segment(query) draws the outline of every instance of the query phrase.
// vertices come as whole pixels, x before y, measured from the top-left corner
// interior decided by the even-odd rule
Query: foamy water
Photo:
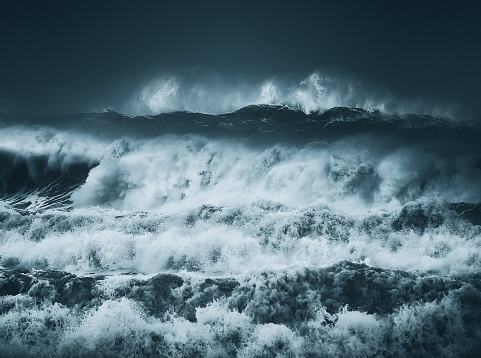
[[[0,130],[1,177],[0,240],[1,275],[0,280],[0,353],[7,356],[340,356],[474,356],[479,344],[481,212],[481,175],[475,129],[424,116],[399,117],[356,109],[339,109],[321,114],[305,114],[320,108],[304,106],[304,112],[282,107],[253,106],[231,114],[207,117],[190,113],[176,113],[176,122],[169,122],[169,117],[127,117],[110,112],[66,118],[56,126],[6,126]],[[176,109],[173,100],[182,85],[168,81],[148,90],[152,111]],[[267,101],[289,102],[279,88],[268,85],[260,91]],[[321,93],[320,79],[310,78],[306,85]],[[326,106],[339,105],[335,98],[326,101]],[[108,132],[114,124],[120,135]]]

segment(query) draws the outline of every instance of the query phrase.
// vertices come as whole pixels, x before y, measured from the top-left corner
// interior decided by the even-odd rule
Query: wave
[[[481,262],[476,252],[481,240],[480,204],[435,202],[411,203],[389,210],[343,213],[334,206],[315,206],[291,208],[278,203],[259,200],[255,203],[232,206],[203,205],[174,214],[154,213],[145,211],[131,212],[95,208],[58,211],[27,212],[3,208],[0,213],[0,228],[3,234],[0,244],[1,265],[12,269],[61,270],[80,273],[93,272],[141,272],[147,274],[170,272],[198,273],[204,276],[228,275],[237,276],[249,272],[296,270],[331,265],[344,260],[393,269],[428,271],[442,275],[476,273]]]
[[[59,126],[64,128],[16,126],[4,128],[1,132],[2,185],[0,194],[27,198],[34,190],[53,196],[64,192],[77,206],[101,205],[128,210],[155,210],[184,206],[196,207],[203,204],[225,205],[236,196],[248,201],[258,198],[280,201],[287,205],[340,202],[349,198],[362,201],[369,206],[396,201],[402,203],[420,198],[439,195],[447,201],[481,202],[479,186],[480,178],[479,129],[428,116],[410,115],[400,116],[349,108],[334,108],[323,113],[309,114],[278,106],[250,106],[234,112],[217,116],[180,112],[150,116],[132,117],[112,112],[76,115],[63,118]]]
[[[343,79],[332,76],[314,72],[302,80],[290,80],[275,78],[258,83],[224,78],[211,73],[203,73],[199,71],[189,71],[174,75],[165,75],[147,84],[136,92],[122,110],[136,115],[143,114],[154,114],[181,111],[217,114],[232,112],[244,107],[252,105],[281,105],[302,111],[307,114],[321,112],[334,107],[352,107],[362,108],[370,111],[379,110],[388,113],[420,113],[433,115],[439,117],[458,117],[461,110],[454,105],[429,104],[426,100],[422,102],[418,99],[404,100],[397,99],[386,91],[382,93],[362,85],[359,81]]]
[[[64,207],[71,204],[70,196],[78,187],[84,183],[91,169],[98,164],[100,159],[98,149],[103,145],[99,141],[87,136],[83,136],[65,132],[60,132],[51,128],[41,128],[18,126],[12,126],[0,130],[0,181],[0,197],[3,202],[18,209],[40,210],[57,207]]]
[[[424,197],[441,197],[448,201],[481,202],[479,190],[480,171],[477,167],[476,154],[469,153],[456,157],[446,156],[433,152],[425,152],[414,145],[387,150],[387,146],[376,147],[365,143],[366,138],[362,137],[355,141],[341,141],[327,147],[322,143],[298,147],[278,144],[264,148],[258,148],[247,145],[241,141],[223,140],[210,140],[200,137],[172,137],[168,136],[139,143],[124,141],[117,144],[132,149],[115,158],[108,156],[96,167],[91,170],[85,183],[73,197],[79,205],[104,204],[118,209],[135,210],[174,210],[181,207],[194,207],[207,203],[215,205],[229,205],[236,197],[248,202],[259,198],[281,202],[286,205],[308,205],[321,202],[327,203],[358,199],[366,205],[380,205],[396,201],[402,203]]]
[[[89,356],[93,355],[120,356],[151,356],[163,351],[175,356],[256,356],[260,351],[264,355],[313,356],[376,355],[406,357],[430,354],[445,357],[461,354],[474,357],[479,349],[479,302],[481,295],[478,275],[452,279],[434,278],[400,271],[384,270],[343,262],[331,267],[278,275],[267,273],[238,280],[227,278],[199,279],[163,274],[146,279],[141,277],[118,279],[107,277],[79,277],[63,272],[39,272],[32,274],[4,270],[0,279],[3,294],[0,301],[2,313],[0,331],[4,344],[0,346],[0,353],[9,356]]]
[[[47,156],[28,157],[30,158],[19,157],[12,153],[4,152],[0,151],[0,178],[2,185],[0,188],[0,198],[10,206],[19,209],[48,209],[56,207],[64,207],[71,204],[70,196],[79,186],[85,182],[91,167],[88,163],[73,163],[61,169],[57,167],[49,168]]]
[[[0,356],[89,356],[96,355],[253,356],[264,351],[268,355],[302,356],[317,355],[451,356],[461,353],[473,357],[479,348],[480,289],[479,280],[481,233],[481,163],[478,127],[428,115],[390,114],[381,111],[341,107],[310,113],[286,106],[254,105],[220,115],[180,112],[133,116],[110,111],[66,116],[20,125],[4,121],[0,133]]]
[[[377,135],[378,142],[384,136],[406,140],[423,140],[431,138],[435,141],[445,140],[449,143],[454,142],[476,144],[480,129],[466,122],[453,121],[447,118],[441,118],[428,115],[404,114],[389,114],[375,110],[371,111],[360,108],[336,107],[317,113],[306,114],[302,111],[285,106],[269,105],[251,105],[232,112],[216,115],[181,111],[148,115],[135,116],[118,113],[112,110],[96,113],[84,113],[45,120],[45,124],[66,131],[84,132],[97,136],[102,135],[111,139],[127,136],[138,138],[152,138],[168,134],[194,134],[218,138],[238,138],[271,144],[278,142],[293,142],[304,144],[318,140],[336,140],[354,135],[365,134]]]

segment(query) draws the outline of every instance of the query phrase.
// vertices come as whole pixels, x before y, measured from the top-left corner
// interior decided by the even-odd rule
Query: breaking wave
[[[109,111],[66,116],[35,125],[14,125],[7,120],[0,130],[0,356],[236,356],[240,357],[281,356],[319,357],[370,356],[404,357],[421,356],[476,356],[480,348],[481,288],[479,282],[481,235],[481,159],[479,128],[429,115],[396,114],[358,108],[334,107],[321,112],[278,105],[254,105],[223,114],[177,112],[134,116]]]
[[[187,71],[186,73],[173,75],[165,75],[145,85],[134,94],[123,110],[129,113],[138,114],[154,114],[181,111],[215,114],[231,112],[250,105],[283,105],[309,113],[320,112],[335,107],[354,107],[393,113],[420,113],[453,118],[460,109],[453,104],[448,106],[415,99],[399,100],[387,92],[381,93],[367,88],[358,81],[351,81],[315,72],[303,79],[297,81],[277,78],[270,79],[257,83],[251,83],[245,80],[234,79],[230,80],[211,73],[203,73],[199,71]]]

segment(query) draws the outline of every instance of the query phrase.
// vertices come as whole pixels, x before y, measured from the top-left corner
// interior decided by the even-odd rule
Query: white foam
[[[0,254],[3,260],[28,267],[67,270],[76,272],[130,270],[146,273],[165,271],[197,271],[212,274],[241,274],[254,268],[280,270],[289,267],[317,267],[345,260],[370,263],[376,267],[463,272],[475,270],[480,266],[479,257],[472,254],[479,249],[480,233],[468,224],[446,222],[440,227],[423,232],[395,231],[389,220],[408,202],[450,201],[456,197],[472,203],[481,200],[475,183],[470,183],[470,175],[480,175],[467,158],[445,159],[409,147],[383,154],[366,144],[341,141],[330,146],[294,147],[280,144],[269,147],[252,147],[240,141],[214,140],[193,136],[165,136],[149,140],[124,139],[110,143],[79,135],[42,129],[37,137],[34,130],[16,127],[1,133],[6,140],[2,145],[10,150],[21,148],[18,155],[47,155],[60,163],[73,161],[80,157],[85,161],[96,160],[101,163],[91,170],[86,181],[72,196],[74,210],[69,213],[36,214],[26,219],[7,211],[9,219],[1,223]],[[362,228],[362,220],[375,214],[381,218],[381,224],[370,232]]]
[[[365,89],[362,89],[359,83],[348,81],[314,72],[306,78],[293,83],[283,80],[269,79],[256,83],[250,83],[235,81],[230,81],[211,74],[207,75],[195,76],[196,80],[191,80],[192,76],[178,75],[166,75],[151,82],[139,90],[125,108],[127,112],[137,114],[155,114],[160,112],[183,111],[190,111],[217,114],[231,112],[246,106],[256,104],[286,105],[301,109],[307,113],[325,110],[336,106],[357,107],[382,110],[386,107],[382,100],[376,100],[365,95]]]
[[[107,147],[108,143],[92,136],[65,131],[59,131],[52,128],[42,127],[13,126],[5,128],[0,131],[0,150],[5,150],[14,153],[21,157],[26,158],[30,156],[38,156],[43,155],[48,156],[48,164],[50,168],[58,167],[62,168],[66,165],[80,161],[90,163],[94,163],[100,160],[104,154]]]
[[[251,315],[230,310],[224,300],[215,301],[205,307],[196,308],[196,322],[190,322],[181,317],[168,313],[161,317],[149,316],[141,305],[130,299],[106,300],[99,305],[78,310],[46,302],[37,306],[29,296],[4,296],[0,298],[0,305],[13,305],[7,313],[0,315],[0,331],[2,339],[0,353],[6,356],[33,356],[49,357],[102,355],[151,356],[164,352],[174,356],[224,356],[253,357],[261,352],[274,356],[301,356],[307,353],[325,356],[373,356],[382,354],[395,355],[412,353],[413,339],[421,347],[415,352],[424,352],[424,348],[434,344],[440,356],[453,356],[476,343],[475,338],[466,339],[465,326],[459,300],[448,295],[437,301],[401,306],[399,310],[383,315],[370,314],[345,307],[330,315],[320,301],[314,317],[299,321],[289,328],[286,324],[257,323]],[[446,330],[441,336],[440,329]]]
[[[286,105],[300,109],[307,113],[322,111],[336,106],[353,107],[358,107],[370,110],[379,110],[384,112],[429,114],[440,117],[454,118],[462,111],[453,104],[444,104],[429,102],[426,98],[422,101],[418,98],[398,98],[385,89],[375,90],[364,85],[358,80],[338,77],[317,71],[296,80],[288,80],[280,78],[269,78],[259,81],[240,80],[236,78],[222,77],[216,74],[197,71],[191,73],[187,72],[172,74],[166,74],[153,80],[136,91],[123,110],[128,113],[137,114],[153,114],[177,111],[185,111],[215,114],[232,112],[248,105],[262,104],[277,105]]]

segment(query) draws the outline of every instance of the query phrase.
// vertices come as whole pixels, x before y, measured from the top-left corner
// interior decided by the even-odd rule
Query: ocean
[[[0,124],[0,357],[477,357],[481,349],[481,129],[475,125],[429,114],[405,114],[353,106],[311,110],[294,106],[256,104],[223,113],[171,111],[148,115],[126,115],[111,110],[54,117],[40,121],[20,121],[2,114]]]

